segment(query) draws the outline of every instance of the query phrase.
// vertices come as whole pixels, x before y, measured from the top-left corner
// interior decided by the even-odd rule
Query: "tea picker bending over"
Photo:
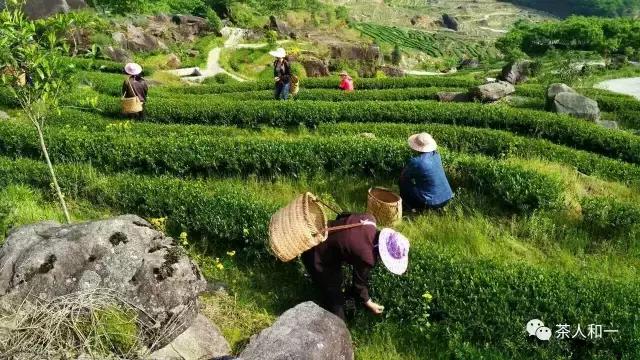
[[[397,275],[402,275],[406,271],[408,264],[409,241],[399,233],[390,229],[377,230],[374,217],[367,214],[343,214],[329,224],[331,228],[356,224],[361,226],[331,232],[326,240],[302,254],[302,262],[317,288],[321,293],[323,307],[341,318],[345,320],[345,295],[342,290],[343,280],[342,265],[347,264],[352,266],[353,273],[352,284],[346,295],[354,298],[375,314],[382,314],[384,307],[374,302],[369,296],[369,283],[370,273],[377,263],[381,261],[388,270]]]

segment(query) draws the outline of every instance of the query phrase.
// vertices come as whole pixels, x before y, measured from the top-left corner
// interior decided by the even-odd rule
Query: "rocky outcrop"
[[[562,92],[555,96],[552,109],[555,113],[566,114],[576,117],[594,121],[598,121],[600,118],[600,110],[597,102],[585,96],[576,93],[568,92]]]
[[[123,45],[124,47],[133,51],[145,51],[166,50],[167,46],[157,37],[149,34],[145,32],[142,28],[129,24],[127,27],[124,41],[125,43],[119,45]],[[115,39],[115,33],[114,36]]]
[[[341,319],[312,302],[305,302],[287,311],[271,326],[252,338],[249,344],[239,357],[244,360],[280,360],[285,359],[308,360],[352,360],[354,357],[351,338],[350,334],[345,324]]]
[[[165,68],[172,69],[177,69],[181,67],[182,63],[179,57],[173,53],[168,55],[167,60],[165,64]]]
[[[139,316],[160,329],[170,322],[175,322],[174,334],[179,334],[190,327],[197,314],[197,295],[206,289],[206,282],[197,266],[188,258],[174,240],[155,230],[144,219],[131,215],[126,215],[107,220],[97,221],[74,225],[62,225],[52,222],[45,222],[16,229],[11,232],[0,252],[0,300],[18,305],[29,296],[37,296],[43,299],[50,299],[79,291],[100,288],[109,289],[119,294],[126,301],[139,309]],[[161,339],[159,346],[163,346],[174,338]]]
[[[107,47],[102,49],[102,54],[107,58],[117,62],[123,63],[132,62],[133,56],[129,52],[121,48],[117,48],[112,46]]]
[[[517,61],[511,62],[505,65],[502,70],[499,79],[510,83],[516,85],[525,82],[531,74],[530,73],[532,62],[524,60],[522,61]]]
[[[545,106],[548,111],[553,111],[553,104],[555,99],[558,94],[565,92],[576,93],[576,91],[567,85],[562,83],[554,83],[549,86],[547,90]]]
[[[387,65],[383,65],[378,69],[383,72],[386,76],[391,77],[401,77],[405,76],[405,73],[401,68]]]
[[[589,98],[579,94],[572,88],[565,84],[560,83],[551,84],[547,89],[546,94],[546,100],[545,105],[547,110],[589,120],[601,123],[602,127],[617,128],[617,122],[609,123],[599,122],[600,118],[600,110],[597,102]]]
[[[217,358],[227,356],[231,351],[229,344],[222,335],[218,327],[211,323],[207,318],[202,315],[198,316],[190,327],[165,347],[151,354],[149,360],[196,360]]]
[[[476,59],[464,59],[459,63],[458,67],[462,69],[474,69],[479,67],[480,65],[480,61]]]
[[[87,7],[87,5],[84,0],[28,0],[24,5],[23,9],[26,15],[31,19],[38,19],[48,17],[60,13],[66,13],[70,11]]]
[[[382,61],[382,54],[380,48],[374,45],[364,46],[355,44],[341,43],[330,45],[331,58],[335,59],[352,60],[356,60],[376,63]]]
[[[442,22],[445,27],[452,30],[457,31],[458,31],[460,26],[459,23],[456,18],[448,14],[443,14],[442,17]]]
[[[514,93],[515,93],[515,87],[511,84],[507,82],[503,81],[498,81],[498,82],[481,85],[471,89],[470,94],[473,99],[483,102],[494,102]]]
[[[470,101],[470,97],[468,93],[464,92],[438,92],[437,95],[438,101],[443,102],[466,102]]]
[[[284,36],[289,36],[292,32],[292,30],[287,23],[281,20],[279,20],[273,15],[272,14],[269,18],[269,25],[266,27],[270,30],[276,31],[279,35]]]
[[[300,62],[305,69],[306,75],[309,77],[320,77],[329,76],[330,72],[328,67],[326,63],[319,59],[312,57],[298,58],[298,62]]]

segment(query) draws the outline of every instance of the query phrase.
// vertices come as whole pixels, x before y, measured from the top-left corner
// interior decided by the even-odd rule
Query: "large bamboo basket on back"
[[[280,260],[285,262],[293,260],[304,252],[312,248],[326,240],[328,236],[327,217],[317,198],[312,193],[306,193],[299,196],[291,203],[274,214],[271,219],[269,227],[269,233],[270,237],[269,241],[272,251]]]
[[[401,222],[402,218],[402,201],[401,197],[389,190],[384,188],[377,187],[375,188],[371,188],[368,193],[367,212],[375,217],[375,218],[379,226],[392,226]]]

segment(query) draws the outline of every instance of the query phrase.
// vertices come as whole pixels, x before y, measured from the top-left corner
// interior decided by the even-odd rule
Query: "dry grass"
[[[119,294],[107,289],[95,289],[73,293],[48,300],[30,296],[18,307],[6,309],[0,317],[0,353],[3,359],[75,359],[82,354],[89,359],[143,359],[164,340],[173,337],[182,324],[180,315],[173,317],[171,321],[163,326],[159,326],[138,307],[128,302]]]

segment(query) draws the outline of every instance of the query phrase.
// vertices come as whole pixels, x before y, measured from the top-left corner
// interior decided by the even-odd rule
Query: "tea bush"
[[[428,100],[438,100],[437,94],[441,92],[465,92],[465,89],[455,88],[435,88],[428,87],[424,88],[389,89],[375,90],[362,90],[354,92],[346,92],[329,89],[303,89],[295,97],[296,100],[332,101],[361,101],[365,100],[386,101]],[[208,95],[179,95],[160,92],[156,95],[163,98],[169,98],[196,101],[218,101],[222,98],[228,99],[247,100],[273,100],[274,96],[272,90],[263,90],[259,91],[238,92]]]
[[[584,220],[584,226],[588,228],[590,232],[604,238],[611,238],[621,234],[628,241],[627,248],[636,248],[640,243],[640,207],[638,204],[629,202],[621,202],[614,198],[606,197],[584,198],[581,203]]]
[[[454,151],[469,153],[478,153],[496,158],[515,157],[529,159],[542,159],[552,162],[565,164],[575,168],[582,173],[614,181],[624,182],[637,187],[640,183],[640,167],[635,165],[588,152],[554,144],[546,140],[519,136],[504,131],[488,129],[482,129],[450,125],[430,124],[423,125],[405,124],[356,124],[341,123],[337,124],[321,124],[317,130],[318,135],[333,136],[355,135],[367,132],[372,133],[379,137],[389,137],[399,139],[405,139],[413,134],[426,131],[432,134],[438,143]]]
[[[140,137],[124,137],[119,134],[93,134],[83,131],[68,130],[50,133],[50,152],[54,161],[71,163],[80,162],[90,162],[95,166],[107,171],[134,171],[150,174],[169,174],[185,176],[203,175],[212,176],[257,174],[261,176],[280,175],[314,175],[330,172],[342,174],[360,174],[388,179],[397,177],[405,163],[412,155],[411,150],[403,142],[386,139],[369,139],[348,137],[305,137],[288,139],[179,137],[146,138]],[[540,208],[556,208],[562,204],[564,186],[558,179],[513,165],[478,156],[468,156],[444,151],[443,156],[447,171],[453,183],[493,197],[507,208],[524,211]],[[37,147],[29,138],[33,135],[28,127],[11,133],[2,128],[3,135],[0,139],[0,152],[13,156],[28,156],[37,158],[41,155]]]
[[[373,89],[393,89],[427,87],[458,88],[468,88],[482,84],[482,82],[469,77],[428,76],[426,77],[413,77],[391,78],[378,79],[374,78],[361,78],[356,80],[354,84],[356,89],[360,90]],[[267,90],[273,90],[274,86],[273,81],[259,81],[257,82],[251,82],[235,83],[220,85],[209,85],[189,87],[166,87],[157,90],[169,93],[208,94],[217,94],[233,92],[241,92]],[[337,89],[341,79],[334,77],[326,78],[307,78],[303,79],[300,85],[302,89]]]
[[[573,274],[557,270],[550,270],[517,263],[506,263],[489,260],[464,258],[420,244],[413,244],[407,274],[400,278],[380,268],[374,276],[374,298],[383,302],[388,310],[387,316],[407,330],[407,338],[417,346],[426,342],[443,342],[445,349],[464,349],[458,342],[475,345],[479,349],[491,350],[500,353],[499,358],[559,358],[604,359],[615,358],[634,359],[640,356],[640,329],[637,325],[637,309],[640,305],[640,284],[626,283],[593,277],[588,274]],[[571,324],[572,334],[580,323],[586,336],[588,324],[601,324],[605,329],[620,330],[618,334],[603,334],[603,339],[555,339],[555,332],[551,342],[540,342],[527,336],[525,326],[530,319],[540,319],[553,331],[557,330],[554,324]],[[432,326],[422,331],[415,326],[428,314]],[[424,311],[426,292],[433,297],[428,312]],[[466,354],[461,358],[472,358],[471,354]]]
[[[279,127],[297,126],[303,124],[312,128],[324,123],[346,122],[357,123],[377,123],[381,122],[402,123],[439,123],[491,128],[510,131],[517,134],[547,139],[556,143],[601,154],[609,157],[640,164],[640,137],[622,132],[612,132],[597,125],[562,115],[524,109],[476,104],[443,103],[423,101],[419,102],[341,102],[297,101],[285,102],[245,101],[240,104],[236,101],[207,102],[195,107],[191,101],[162,99],[162,101],[150,102],[148,108],[148,119],[155,122],[170,123],[252,126],[263,124]],[[119,109],[118,104],[112,102],[104,108]]]

